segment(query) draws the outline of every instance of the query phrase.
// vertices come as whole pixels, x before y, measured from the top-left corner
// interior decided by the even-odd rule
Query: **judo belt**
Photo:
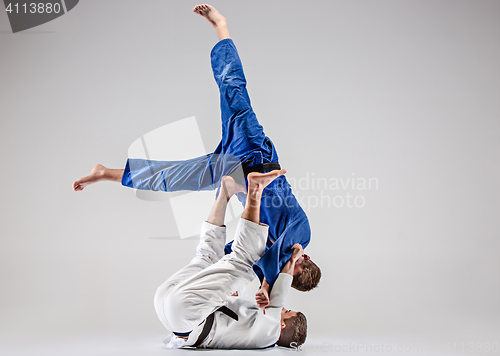
[[[262,172],[275,170],[279,170],[282,168],[281,167],[278,162],[268,162],[261,164],[256,165],[249,167],[248,166],[248,165],[253,162],[249,161],[247,161],[242,164],[245,177],[250,173],[253,172]]]
[[[222,306],[214,312],[212,313],[206,318],[204,326],[201,333],[196,341],[192,346],[193,347],[197,347],[205,340],[209,333],[213,325],[215,312],[219,311],[227,315],[237,321],[238,321],[238,315],[234,312],[225,306]]]

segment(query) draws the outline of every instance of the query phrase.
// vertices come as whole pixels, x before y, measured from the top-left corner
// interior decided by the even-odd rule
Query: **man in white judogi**
[[[190,263],[171,277],[158,288],[154,302],[156,311],[162,323],[170,333],[165,342],[168,348],[188,347],[217,348],[262,348],[273,346],[282,335],[283,341],[278,344],[291,347],[291,341],[298,345],[304,343],[306,331],[306,321],[302,313],[293,312],[283,308],[292,281],[295,262],[303,253],[302,247],[298,244],[294,247],[293,255],[285,266],[277,279],[270,295],[261,289],[256,296],[257,303],[233,296],[234,293],[256,278],[251,266],[264,254],[268,232],[268,226],[259,222],[260,204],[263,189],[275,178],[285,173],[284,169],[267,173],[249,173],[248,178],[248,194],[245,209],[239,222],[231,253],[224,256],[225,234],[224,218],[227,204],[231,196],[238,192],[244,191],[244,187],[237,185],[231,177],[223,177],[220,193],[207,220],[202,226],[200,240],[195,256]],[[261,310],[258,306],[268,306]]]

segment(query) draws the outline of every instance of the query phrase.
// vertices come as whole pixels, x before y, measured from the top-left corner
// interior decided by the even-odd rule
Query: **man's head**
[[[292,287],[300,291],[309,291],[317,286],[321,277],[321,270],[315,263],[311,261],[309,255],[303,254],[297,261],[294,268],[293,275]]]
[[[279,338],[276,345],[289,348],[301,346],[305,342],[307,334],[307,321],[305,315],[300,312],[293,311],[282,308],[281,317],[281,333]]]

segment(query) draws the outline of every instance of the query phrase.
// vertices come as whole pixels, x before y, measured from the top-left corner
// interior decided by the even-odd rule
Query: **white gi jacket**
[[[204,342],[198,347],[227,349],[230,348],[261,348],[274,345],[280,336],[281,328],[281,313],[293,279],[292,275],[280,273],[271,292],[269,305],[266,309],[266,314],[264,314],[262,309],[258,307],[256,303],[242,298],[232,297],[227,303],[227,307],[233,311],[238,315],[238,322],[222,312],[216,312],[213,327]],[[204,324],[202,324],[192,332],[185,346],[187,346],[195,342]]]
[[[226,306],[238,315],[238,321],[221,312],[216,312],[213,325],[209,334],[199,347],[208,348],[228,349],[232,348],[241,349],[262,348],[274,345],[280,336],[281,328],[281,311],[283,307],[291,285],[293,277],[291,275],[280,273],[272,290],[270,297],[270,303],[266,310],[266,314],[259,308],[255,302],[238,297],[233,297],[228,300]],[[174,348],[189,347],[195,343],[204,326],[204,322],[192,331],[187,340],[176,337],[172,332],[164,341],[167,348]]]
[[[208,336],[198,347],[213,348],[263,348],[274,345],[279,337],[281,329],[281,312],[293,279],[291,275],[280,273],[270,295],[270,304],[266,309],[265,315],[255,302],[237,297],[228,296],[255,278],[251,265],[264,253],[267,234],[267,225],[254,223],[241,219],[237,229],[235,240],[236,247],[230,255],[224,255],[223,250],[225,239],[225,227],[219,227],[206,223],[202,226],[201,241],[197,248],[197,255],[189,264],[160,286],[155,297],[155,307],[162,322],[170,333],[164,341],[168,348],[189,347],[195,343],[205,324],[203,320],[210,313],[209,309],[217,310],[218,306],[225,305],[239,316],[237,321],[219,311],[214,313],[214,322]],[[199,310],[208,310],[201,320],[188,330],[192,330],[187,340],[174,335],[171,331],[184,332],[183,326],[186,319],[191,323],[201,315]]]

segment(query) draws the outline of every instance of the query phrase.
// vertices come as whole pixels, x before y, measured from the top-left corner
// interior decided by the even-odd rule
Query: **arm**
[[[293,273],[296,261],[304,254],[304,250],[300,244],[297,243],[292,246],[293,251],[292,255],[281,271],[280,275],[283,274],[287,274],[293,278]],[[271,303],[269,298],[270,286],[264,276],[263,282],[260,289],[256,294],[255,298],[257,303],[259,307],[264,308]],[[274,299],[275,294],[282,294],[282,291],[273,290],[271,297]],[[281,295],[280,297],[276,299],[282,299]],[[265,314],[265,308],[264,311]]]

